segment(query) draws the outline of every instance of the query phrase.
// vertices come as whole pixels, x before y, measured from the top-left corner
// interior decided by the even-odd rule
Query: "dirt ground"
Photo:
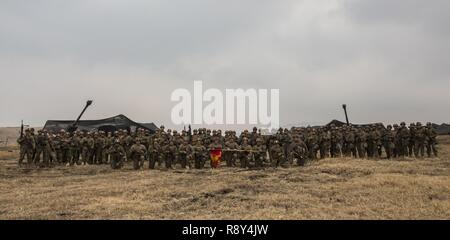
[[[214,170],[149,170],[133,171],[128,164],[124,170],[113,170],[106,166],[90,166],[58,167],[50,169],[36,169],[18,168],[17,163],[18,150],[14,147],[0,148],[0,219],[450,219],[450,137],[439,137],[440,158],[424,159],[380,160],[328,159],[313,162],[305,167],[294,167],[287,169],[247,170],[223,168]]]

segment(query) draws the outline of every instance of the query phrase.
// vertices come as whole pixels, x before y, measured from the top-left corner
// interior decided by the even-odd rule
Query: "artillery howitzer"
[[[67,128],[66,130],[71,133],[77,130],[78,126],[78,123],[82,116],[86,110],[93,102],[92,100],[88,100],[86,103],[86,105],[74,123],[72,123],[72,125],[68,127]]]

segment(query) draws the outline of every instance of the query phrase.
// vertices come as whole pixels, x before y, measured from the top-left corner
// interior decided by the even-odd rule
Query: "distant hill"
[[[450,124],[446,124],[444,123],[440,125],[436,124],[431,124],[434,126],[432,127],[436,129],[436,130],[439,135],[450,135]]]

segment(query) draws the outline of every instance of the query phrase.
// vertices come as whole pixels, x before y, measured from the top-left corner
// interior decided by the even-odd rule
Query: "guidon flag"
[[[216,168],[219,167],[222,159],[222,149],[212,149],[214,150],[210,150],[211,166],[212,168]]]

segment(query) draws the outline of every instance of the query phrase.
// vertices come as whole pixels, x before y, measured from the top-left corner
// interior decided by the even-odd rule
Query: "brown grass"
[[[176,170],[172,171],[154,170],[133,171],[128,164],[124,170],[114,171],[107,166],[58,167],[51,169],[28,169],[16,167],[17,151],[14,158],[0,157],[0,171],[0,219],[450,219],[450,137],[440,137],[440,158],[426,159],[380,160],[329,159],[319,161],[302,168],[298,167],[287,169],[271,169],[255,171],[244,171],[240,169],[196,170]]]

